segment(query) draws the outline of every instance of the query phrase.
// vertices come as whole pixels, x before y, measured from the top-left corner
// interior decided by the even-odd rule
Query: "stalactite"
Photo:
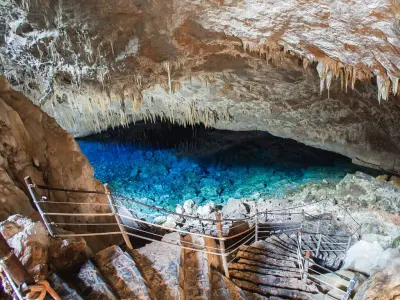
[[[169,94],[172,95],[172,91],[171,74],[170,63],[168,62],[164,62],[163,65],[166,71],[167,71],[168,77]]]
[[[353,90],[355,87],[356,80],[367,81],[372,78],[372,71],[367,68],[360,68],[353,66],[345,65],[342,63],[328,57],[320,58],[316,59],[309,54],[305,57],[289,45],[282,42],[282,46],[274,42],[258,43],[242,40],[242,46],[245,51],[251,53],[257,52],[261,58],[265,53],[265,57],[267,64],[270,59],[274,61],[281,60],[286,53],[290,53],[292,55],[297,55],[302,58],[303,68],[307,68],[312,61],[318,60],[317,69],[320,79],[320,92],[322,93],[326,86],[329,95],[329,91],[332,78],[335,77],[336,79],[340,78],[341,84],[341,89],[346,91],[347,93],[349,84]],[[385,80],[385,84],[377,88],[380,90],[378,97],[380,99],[388,99],[388,92],[392,92],[395,96],[399,92],[398,87],[398,78],[394,77],[392,78],[390,74],[384,74],[378,76],[390,77],[390,80]]]
[[[389,73],[389,77],[392,83],[392,91],[393,95],[397,95],[399,92],[398,85],[399,87],[399,78],[396,77],[390,74]]]
[[[380,104],[382,98],[384,101],[388,100],[390,89],[390,80],[389,78],[378,75],[377,75],[376,79],[378,88],[378,101]]]

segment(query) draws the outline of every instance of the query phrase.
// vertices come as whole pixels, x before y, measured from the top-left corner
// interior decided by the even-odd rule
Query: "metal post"
[[[126,233],[124,228],[123,223],[115,208],[115,205],[114,200],[112,197],[110,189],[108,184],[104,184],[105,192],[107,196],[112,212],[113,213],[117,223],[122,235],[125,242],[129,250],[133,250],[133,248],[128,235]]]
[[[320,222],[321,224],[320,220],[318,220],[317,227],[317,233],[319,233],[320,229],[320,224],[321,226]]]
[[[349,236],[348,242],[346,248],[345,255],[343,259],[344,260],[347,255],[347,253],[350,247],[351,243],[352,236]]]
[[[7,278],[10,284],[17,295],[20,295],[20,290],[16,287],[21,287],[22,289],[28,285],[34,283],[34,279],[26,270],[22,264],[19,260],[15,255],[12,249],[11,249],[3,235],[0,232],[0,266]]]
[[[345,295],[343,296],[342,300],[348,300],[351,294],[351,293],[355,286],[360,276],[361,275],[357,273],[350,281],[350,282]]]
[[[28,176],[24,178],[24,179],[30,194],[35,205],[48,231],[52,237],[55,237],[55,234],[52,228],[51,227],[50,223],[39,204],[36,197],[37,197],[35,192],[33,189],[35,186],[32,181],[30,177],[31,176]]]
[[[221,214],[222,213],[216,213],[217,227],[220,240],[219,240],[221,256],[222,258],[223,267],[225,275],[228,279],[230,278],[229,273],[228,265],[227,260],[227,256],[225,252],[225,243],[223,239],[222,223],[223,221]]]
[[[322,234],[320,232],[318,235],[318,240],[316,252],[315,258],[316,257],[317,259],[320,251],[321,242],[322,238]]]
[[[24,298],[22,294],[11,277],[11,276],[8,271],[6,267],[3,265],[3,261],[0,261],[0,265],[3,272],[6,278],[15,294],[18,299],[19,300],[24,300]]]
[[[302,251],[302,228],[300,228],[299,227],[297,236],[298,240],[298,245],[300,252],[301,255]]]
[[[304,263],[304,267],[303,282],[306,284],[307,283],[308,275],[309,264],[310,252],[308,251],[306,251],[305,261]]]
[[[256,203],[256,208],[255,223],[255,242],[259,241],[258,240],[258,210],[257,205]]]

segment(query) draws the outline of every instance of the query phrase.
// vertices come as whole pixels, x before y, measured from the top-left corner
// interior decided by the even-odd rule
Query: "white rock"
[[[342,269],[349,269],[367,274],[371,276],[372,275],[388,266],[391,261],[397,257],[400,257],[400,252],[396,249],[388,249],[384,251],[381,245],[377,241],[369,242],[362,240],[354,245],[350,248],[345,259],[345,263]]]
[[[167,221],[167,217],[163,216],[158,216],[154,218],[154,223],[159,225],[165,223]]]
[[[243,200],[239,199],[229,198],[227,204],[222,208],[222,213],[224,217],[225,218],[229,217],[230,218],[240,218],[247,214],[247,210],[244,204],[243,205]]]
[[[184,210],[182,206],[178,204],[176,207],[176,213],[183,214],[184,212]]]
[[[391,236],[384,235],[372,233],[363,233],[362,238],[362,240],[364,240],[371,243],[376,241],[377,242],[381,245],[383,249],[387,249],[387,248],[391,247],[392,243],[392,239],[393,240]]]
[[[190,215],[194,213],[196,209],[196,206],[194,201],[192,200],[188,200],[184,202],[183,208],[185,212],[185,213]]]
[[[210,218],[210,214],[212,214],[215,210],[215,204],[212,202],[210,202],[203,206],[199,206],[196,211],[199,216],[203,218]]]
[[[166,218],[165,224],[164,222],[162,225],[169,228],[175,228],[177,224],[176,223],[176,216],[174,215],[168,215]]]

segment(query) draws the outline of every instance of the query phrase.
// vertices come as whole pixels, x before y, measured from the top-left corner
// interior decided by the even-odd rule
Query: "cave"
[[[170,300],[181,299],[212,300],[245,299],[397,299],[399,295],[400,239],[400,0],[328,0],[239,0],[68,0],[1,0],[0,10],[0,299],[116,299]]]
[[[83,153],[87,156],[95,171],[95,177],[101,181],[108,183],[114,193],[173,210],[178,204],[182,204],[187,200],[193,200],[197,206],[212,202],[221,207],[226,204],[229,198],[253,198],[257,200],[265,198],[284,198],[286,194],[293,192],[306,184],[327,185],[335,186],[346,174],[361,171],[374,176],[378,175],[379,171],[353,164],[350,159],[342,155],[308,146],[290,139],[283,139],[262,131],[238,131],[220,130],[198,125],[186,127],[159,120],[153,123],[138,122],[127,127],[120,127],[83,138],[78,139],[78,143]]]

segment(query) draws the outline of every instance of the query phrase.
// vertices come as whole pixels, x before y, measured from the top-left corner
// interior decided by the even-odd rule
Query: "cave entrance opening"
[[[199,206],[212,201],[217,205],[225,205],[229,198],[248,198],[261,199],[265,197],[283,197],[307,184],[334,185],[347,174],[360,170],[371,174],[375,171],[352,164],[351,160],[341,155],[307,146],[292,140],[275,137],[266,132],[256,131],[243,132],[211,129],[201,125],[185,127],[159,121],[153,124],[140,122],[125,128],[116,128],[78,140],[79,145],[95,169],[95,177],[104,182],[109,183],[113,192],[166,208],[174,210],[177,204],[182,204],[187,200],[192,200]]]

